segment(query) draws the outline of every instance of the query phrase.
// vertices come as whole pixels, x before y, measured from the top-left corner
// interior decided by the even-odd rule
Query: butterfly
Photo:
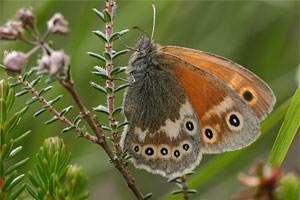
[[[123,149],[127,149],[135,166],[160,175],[170,178],[178,177],[190,172],[199,164],[203,154],[212,154],[241,149],[255,141],[260,134],[260,123],[271,111],[275,103],[275,97],[270,87],[254,74],[241,66],[223,57],[197,50],[174,46],[161,46],[153,42],[152,38],[144,34],[139,39],[136,44],[135,52],[130,58],[127,72],[130,76],[132,83],[126,92],[124,99],[124,114],[129,123],[125,128],[121,138],[121,145]]]

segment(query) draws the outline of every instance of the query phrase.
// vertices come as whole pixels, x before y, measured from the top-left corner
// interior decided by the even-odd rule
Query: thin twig
[[[97,125],[92,118],[89,111],[86,108],[79,97],[78,93],[77,92],[74,87],[74,84],[69,79],[61,81],[62,80],[57,79],[62,85],[65,88],[70,92],[74,99],[76,103],[79,107],[84,118],[88,123],[89,125],[93,130],[96,136],[99,140],[98,144],[101,145],[113,163],[116,169],[118,169],[125,179],[128,185],[128,186],[139,200],[143,200],[143,195],[135,184],[134,179],[131,174],[128,170],[120,160],[114,153],[111,149],[107,143],[102,130],[97,127]]]
[[[60,117],[60,115],[58,111],[52,106],[49,106],[49,111],[52,113],[62,121],[62,122],[71,127],[75,127],[75,131],[78,133],[81,133],[81,129],[77,126],[75,125],[71,122],[64,116]],[[25,87],[30,87],[30,90],[33,95],[38,98],[40,102],[44,105],[49,105],[49,104],[44,97],[40,96],[36,90],[32,87],[31,86],[28,81],[23,81],[23,76],[19,75],[18,78],[19,81],[22,82]],[[98,143],[98,139],[94,136],[93,136],[87,132],[85,132],[84,134],[84,138],[85,137],[94,143]]]
[[[184,193],[184,200],[188,200],[189,199],[188,190],[187,184],[186,181],[186,176],[185,175],[181,177],[182,188]]]

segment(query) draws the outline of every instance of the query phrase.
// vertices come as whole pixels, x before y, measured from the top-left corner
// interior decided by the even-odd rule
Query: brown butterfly
[[[254,74],[241,66],[223,57],[197,50],[173,46],[162,47],[152,42],[152,38],[144,34],[136,43],[135,53],[131,57],[129,61],[128,72],[133,82],[126,93],[124,100],[124,114],[129,122],[122,135],[121,143],[122,147],[128,149],[135,166],[170,178],[183,175],[194,169],[199,163],[203,153],[218,153],[240,149],[252,143],[260,134],[260,123],[272,109],[275,103],[275,97],[271,89],[259,78]]]

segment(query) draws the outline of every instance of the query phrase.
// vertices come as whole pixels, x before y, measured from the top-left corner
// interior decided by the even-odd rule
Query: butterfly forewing
[[[252,143],[260,134],[260,129],[258,120],[251,108],[233,91],[221,81],[212,75],[201,69],[185,61],[178,57],[164,53],[161,53],[161,62],[165,62],[169,64],[162,64],[165,66],[171,65],[173,69],[170,69],[177,78],[184,90],[195,110],[198,116],[201,128],[202,145],[201,150],[204,153],[217,153],[239,149]]]
[[[185,48],[181,47],[171,46],[166,46],[161,49],[161,51],[169,54],[174,55],[188,62],[197,67],[202,69],[211,74],[215,76],[222,81],[240,96],[252,109],[259,120],[263,120],[266,116],[272,109],[274,105],[275,101],[275,97],[271,89],[259,78],[254,74],[241,66],[225,58],[212,54],[192,49]]]

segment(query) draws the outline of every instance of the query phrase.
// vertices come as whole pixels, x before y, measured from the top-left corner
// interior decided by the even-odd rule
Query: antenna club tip
[[[155,5],[153,4],[152,3],[152,8],[155,9]]]

